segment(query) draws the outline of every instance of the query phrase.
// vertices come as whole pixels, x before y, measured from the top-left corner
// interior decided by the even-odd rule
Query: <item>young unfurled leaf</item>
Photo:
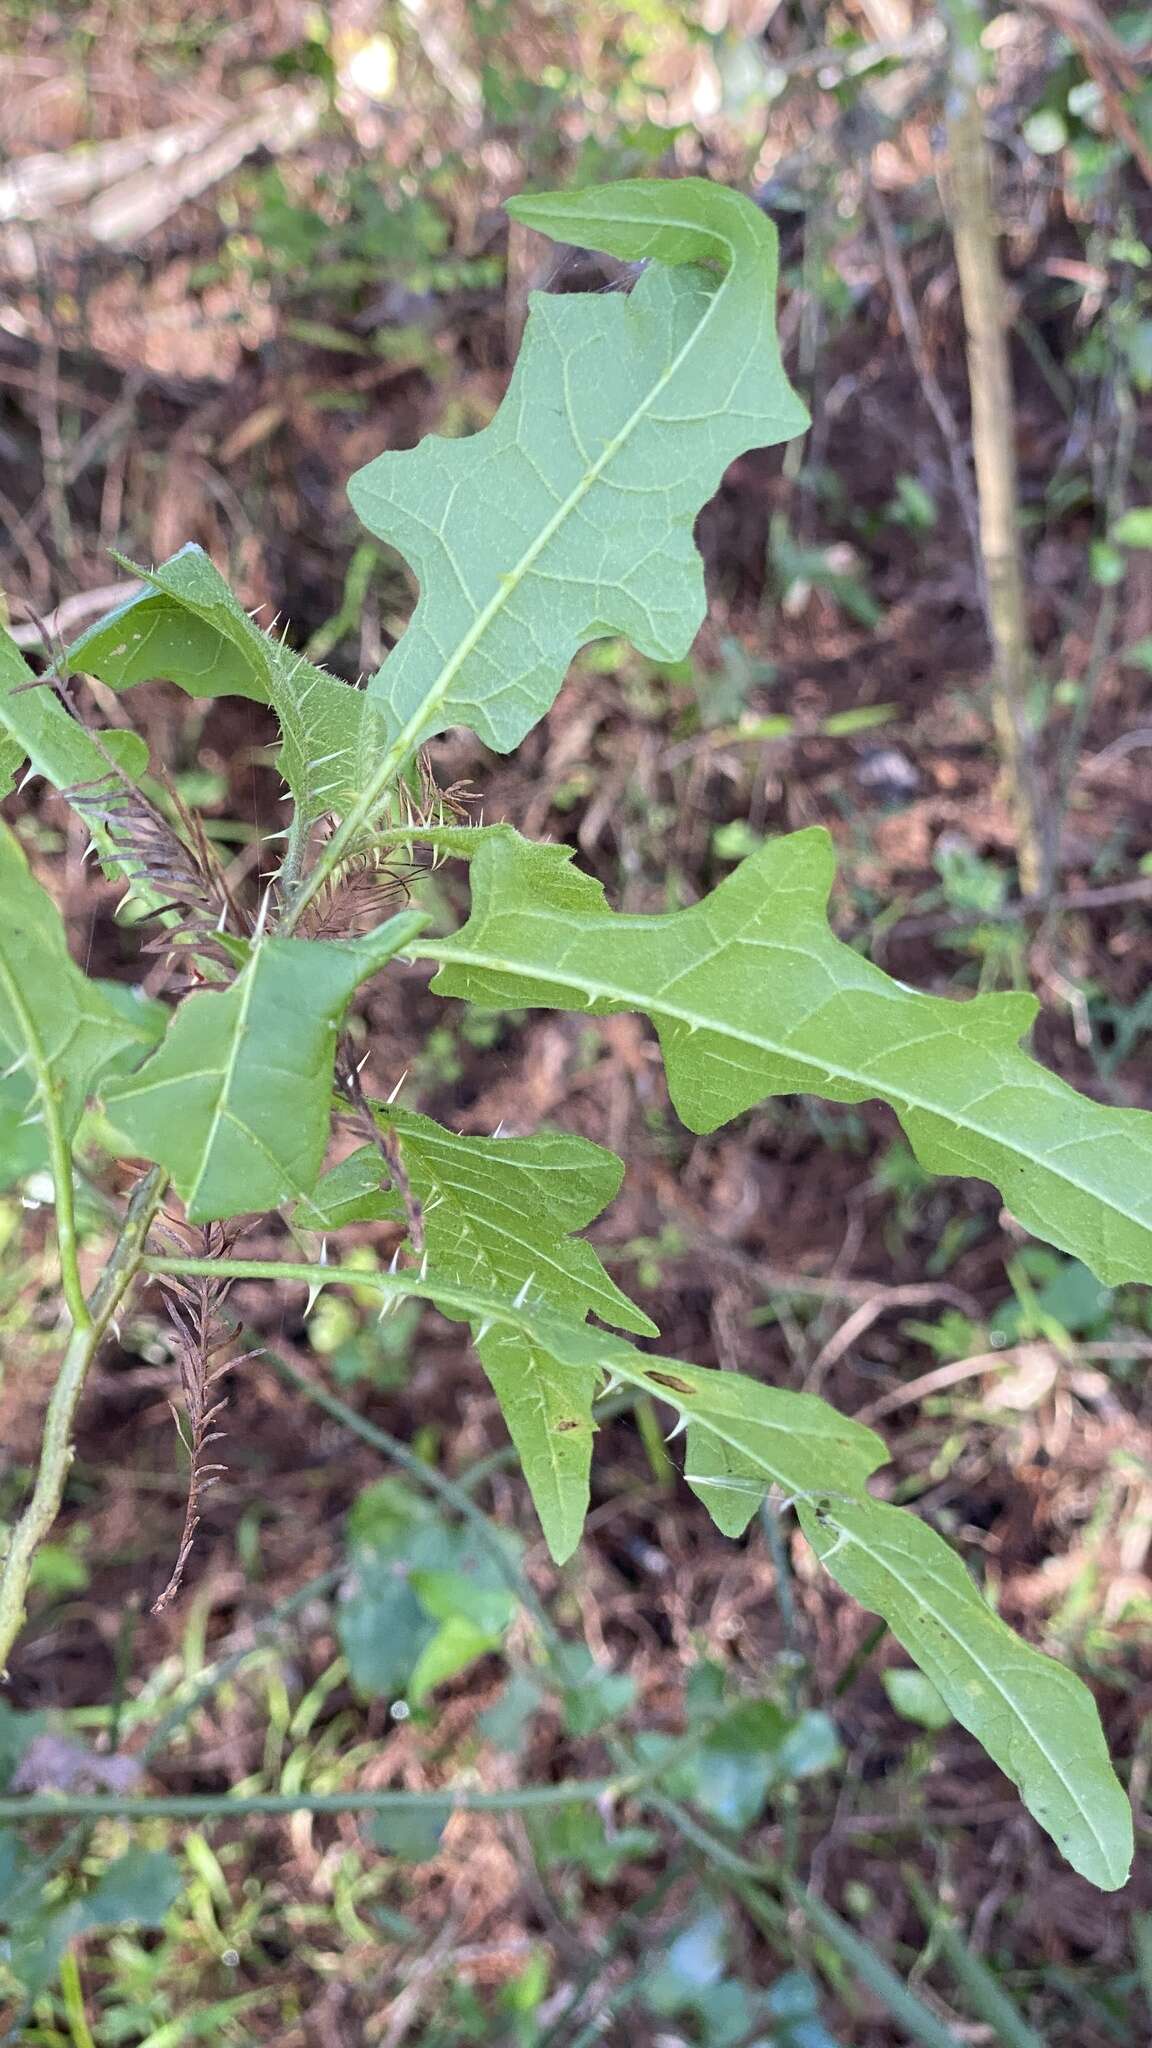
[[[329,812],[340,814],[354,802],[386,744],[385,722],[381,710],[366,694],[327,674],[257,627],[202,549],[190,544],[156,569],[130,568],[150,586],[85,632],[68,651],[68,666],[94,675],[119,691],[152,677],[174,682],[195,697],[237,694],[273,704],[284,734],[279,768],[294,797],[298,828]]]
[[[896,982],[834,936],[826,919],[835,858],[828,836],[817,828],[770,841],[701,902],[668,916],[620,916],[610,913],[599,884],[571,867],[569,848],[531,845],[511,833],[488,832],[472,866],[473,914],[458,935],[426,947],[443,964],[434,989],[490,1006],[538,1005],[593,1014],[645,1011],[660,1035],[673,1103],[691,1130],[708,1131],[770,1095],[802,1091],[849,1104],[877,1098],[892,1104],[921,1163],[931,1171],[988,1179],[1027,1228],[1073,1254],[1109,1283],[1152,1279],[1152,1120],[1146,1112],[1104,1107],[1077,1093],[1019,1048],[1037,1009],[1032,996],[1002,993],[960,1001],[919,994]]]
[[[190,994],[177,1010],[164,1043],[137,1073],[104,1090],[105,1105],[127,1148],[168,1168],[192,1222],[219,1220],[296,1200],[306,1206],[320,1170],[329,1128],[333,1061],[340,1018],[357,986],[412,940],[424,920],[408,911],[358,940],[328,943],[269,938],[257,943],[234,983],[225,991]]]
[[[525,1293],[552,1310],[580,1320],[593,1311],[603,1322],[654,1336],[657,1327],[614,1285],[590,1244],[569,1234],[587,1225],[616,1197],[624,1164],[605,1149],[575,1135],[545,1133],[529,1138],[462,1137],[419,1115],[383,1106],[376,1113],[395,1135],[412,1191],[421,1205],[430,1271],[443,1279],[513,1300]],[[483,1333],[476,1325],[478,1353],[496,1392],[553,1555],[562,1562],[578,1543],[587,1506],[596,1374],[556,1363],[543,1345],[497,1323]]]
[[[10,1114],[19,1106],[22,1116],[43,1116],[46,1103],[55,1107],[65,1140],[73,1135],[88,1094],[113,1062],[136,1049],[141,1055],[155,1039],[142,1005],[138,1021],[123,1004],[110,1001],[99,984],[87,978],[70,959],[60,913],[30,871],[14,833],[0,823],[0,1073],[8,1090],[24,1091],[24,1103],[7,1091],[3,1100]],[[0,1180],[3,1184],[5,1162],[0,1159]]]
[[[348,494],[366,527],[399,549],[416,571],[422,594],[408,629],[369,687],[410,749],[454,724],[467,724],[497,751],[509,751],[549,709],[574,654],[587,642],[618,631],[654,659],[685,656],[706,610],[702,566],[692,535],[693,521],[731,461],[749,447],[775,444],[802,432],[808,420],[782,369],[775,329],[776,231],[749,199],[697,178],[672,182],[631,181],[594,190],[521,197],[508,207],[517,219],[546,234],[632,260],[655,259],[629,294],[534,295],[520,356],[505,400],[491,425],[466,440],[427,437],[415,450],[382,455],[353,477]]]

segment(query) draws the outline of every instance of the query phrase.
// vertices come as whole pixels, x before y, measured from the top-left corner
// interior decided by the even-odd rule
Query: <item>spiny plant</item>
[[[766,844],[701,901],[663,916],[616,915],[564,845],[528,843],[510,824],[468,826],[419,779],[422,746],[454,724],[506,753],[548,712],[574,654],[599,636],[622,635],[656,661],[684,657],[706,609],[692,522],[734,456],[802,432],[807,415],[783,373],[775,332],[776,232],[756,207],[731,191],[687,179],[520,198],[509,210],[530,228],[643,266],[630,293],[536,296],[506,401],[484,432],[379,457],[351,479],[351,500],[368,529],[407,557],[421,590],[402,640],[361,690],[323,673],[255,626],[204,554],[191,547],[141,575],[145,590],[82,636],[58,667],[123,692],[144,678],[170,679],[196,698],[234,692],[274,708],[290,812],[280,868],[258,907],[234,900],[194,819],[162,798],[138,735],[87,729],[51,681],[33,677],[9,638],[0,643],[0,769],[45,777],[77,805],[106,873],[119,878],[191,985],[171,1009],[83,975],[69,957],[62,921],[9,828],[0,829],[0,1135],[15,1173],[39,1164],[51,1175],[68,1337],[32,1493],[10,1532],[0,1582],[0,1663],[21,1626],[32,1558],[59,1508],[83,1376],[130,1287],[141,1276],[184,1289],[177,1352],[192,1412],[193,1499],[211,1474],[220,1302],[238,1277],[320,1289],[340,1279],[328,1258],[238,1256],[238,1219],[280,1211],[299,1250],[363,1217],[392,1217],[407,1247],[392,1272],[355,1277],[389,1309],[414,1296],[467,1325],[505,1416],[554,1559],[577,1546],[587,1503],[596,1396],[616,1382],[666,1403],[686,1430],[684,1477],[726,1535],[740,1534],[769,1490],[793,1504],[806,1540],[839,1585],[885,1621],[1079,1871],[1105,1889],[1124,1882],[1132,1824],[1088,1691],[1071,1672],[1016,1639],[930,1524],[869,1494],[883,1442],[818,1399],[639,1349],[614,1331],[659,1335],[578,1234],[616,1195],[623,1162],[578,1136],[463,1137],[368,1090],[342,1023],[360,988],[392,961],[435,961],[438,994],[485,1005],[647,1015],[659,1036],[673,1104],[691,1131],[706,1133],[777,1093],[890,1103],[924,1168],[993,1181],[1020,1222],[1113,1282],[1152,1279],[1152,1118],[1087,1101],[1020,1049],[1036,1008],[1027,995],[931,998],[891,980],[829,929],[833,850],[822,830],[804,830]],[[149,1167],[137,1180],[101,1280],[86,1293],[78,1255],[74,1147],[92,1103],[105,1149]],[[471,862],[471,915],[445,934],[417,903],[381,918],[380,904],[447,858]],[[163,1202],[178,1202],[206,1257],[154,1233]],[[334,1116],[350,1118],[363,1143],[325,1171]]]

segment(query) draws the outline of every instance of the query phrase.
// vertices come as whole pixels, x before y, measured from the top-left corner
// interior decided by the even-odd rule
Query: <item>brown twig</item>
[[[9,630],[14,643],[23,650],[41,647],[48,653],[57,639],[69,633],[92,617],[122,605],[147,587],[141,582],[122,581],[76,593],[65,599],[42,621],[35,619],[28,625],[15,624]],[[5,508],[0,501],[0,512]]]
[[[975,1355],[941,1365],[877,1398],[855,1412],[853,1419],[864,1424],[871,1424],[903,1408],[989,1372],[1013,1369],[1021,1363],[1022,1353],[1040,1348],[1053,1353],[1055,1346],[1039,1345],[1033,1340],[1027,1344]],[[1152,1340],[1135,1336],[1130,1340],[1118,1339],[1076,1344],[1075,1360],[1108,1360],[1152,1357]]]
[[[952,1298],[954,1302],[968,1297],[960,1297],[957,1290],[946,1290],[932,1282],[878,1288],[860,1304],[825,1344],[814,1360],[805,1381],[806,1389],[818,1383],[831,1368],[881,1316],[893,1309],[914,1307]]]
[[[40,385],[37,394],[37,411],[44,479],[42,501],[47,510],[52,535],[60,566],[71,574],[74,555],[74,538],[67,496],[67,460],[61,433],[59,409],[59,345],[51,334],[43,350]],[[35,524],[38,512],[34,509],[28,523]]]
[[[1000,922],[1010,922],[1062,912],[1100,912],[1152,899],[1152,876],[1143,876],[1126,882],[1087,889],[1058,892],[1051,895],[1020,898],[994,908],[969,911],[946,911],[894,920],[885,933],[886,938],[897,931],[904,937],[925,936],[938,932]]]

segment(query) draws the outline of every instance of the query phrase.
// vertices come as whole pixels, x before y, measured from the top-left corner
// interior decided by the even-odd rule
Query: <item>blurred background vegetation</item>
[[[962,0],[719,0],[613,8],[597,0],[7,1],[0,36],[0,572],[15,637],[38,660],[132,588],[109,554],[148,561],[200,542],[261,621],[350,679],[378,665],[414,600],[406,565],[358,531],[342,493],[349,472],[382,449],[483,428],[499,403],[533,289],[621,289],[625,269],[510,228],[500,202],[521,188],[693,173],[735,183],[780,224],[784,356],[814,415],[806,441],[739,461],[700,523],[712,610],[690,662],[660,669],[614,641],[585,652],[551,716],[511,761],[458,733],[433,746],[433,772],[529,832],[570,840],[625,910],[689,902],[769,833],[819,821],[839,842],[836,926],[903,979],[943,992],[1034,985],[1041,1056],[1101,1100],[1149,1104],[1152,674],[1152,10],[1050,0],[973,12]],[[456,1332],[414,1309],[379,1325],[355,1275],[381,1260],[380,1231],[363,1227],[344,1290],[303,1313],[251,1285],[227,1304],[257,1355],[229,1376],[226,1458],[179,1601],[150,1614],[181,1536],[186,1460],[171,1423],[178,1347],[161,1299],[141,1298],[89,1387],[64,1518],[38,1560],[32,1616],[0,1703],[0,1788],[119,1801],[120,1813],[0,1834],[0,2039],[70,2048],[170,2048],[194,2040],[310,2047],[886,2048],[895,2041],[1103,2048],[1152,2033],[1152,1892],[1146,1870],[1107,1902],[1065,1869],[927,1685],[816,1572],[774,1506],[739,1545],[725,1544],[676,1480],[653,1410],[605,1412],[587,1543],[563,1573],[548,1564],[487,1387]],[[881,1110],[777,1101],[708,1140],[679,1129],[639,1025],[446,1008],[402,978],[371,1000],[406,1100],[467,1131],[577,1128],[625,1153],[631,1172],[597,1244],[679,1353],[824,1395],[885,1428],[894,1454],[882,1484],[948,1533],[1008,1620],[1092,1680],[1140,1817],[1147,1811],[1152,1689],[1150,1302],[1021,1237],[985,1186],[927,1180]],[[1012,392],[999,439],[1017,452],[1026,652],[1005,742],[1002,659],[981,560],[954,153],[967,90],[993,191]],[[41,1169],[0,1079],[0,1519],[23,1498],[57,1350]],[[132,715],[242,878],[279,824],[271,729],[260,706],[142,686]],[[147,968],[106,884],[84,867],[80,821],[38,787],[5,807],[68,917],[76,957],[127,981]],[[658,1788],[516,1809],[516,1788],[614,1776],[662,1767]],[[131,1822],[132,1795],[242,1798],[233,1814]],[[98,1265],[111,1185],[93,1132],[82,1224]],[[510,1797],[511,1811],[446,1814],[434,1796],[447,1781]]]

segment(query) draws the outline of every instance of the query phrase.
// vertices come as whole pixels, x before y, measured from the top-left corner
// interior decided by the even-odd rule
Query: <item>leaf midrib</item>
[[[942,1108],[940,1104],[904,1089],[898,1090],[868,1072],[862,1072],[825,1058],[816,1059],[800,1046],[788,1044],[670,1002],[660,996],[605,984],[588,975],[574,976],[555,964],[530,966],[448,940],[439,948],[434,940],[422,948],[401,949],[407,959],[432,958],[448,966],[472,966],[524,980],[540,979],[581,993],[580,1009],[602,999],[639,1013],[680,1023],[693,1032],[700,1030],[811,1069],[813,1075],[831,1077],[861,1089],[866,1098],[921,1111],[1005,1148],[1098,1204],[1128,1226],[1135,1220],[1146,1230],[1152,1228],[1093,1185],[1078,1178],[1047,1155],[1035,1151],[971,1116],[961,1117]],[[1047,1077],[1047,1069],[1037,1069]]]
[[[400,1130],[401,1142],[420,1150],[430,1182],[456,1217],[462,1231],[477,1244],[479,1257],[492,1283],[500,1288],[505,1283],[474,1222],[466,1197],[489,1205],[485,1220],[486,1230],[508,1248],[513,1257],[518,1251],[527,1255],[530,1268],[538,1273],[542,1266],[555,1275],[557,1282],[592,1296],[591,1309],[609,1321],[600,1302],[616,1307],[615,1295],[572,1273],[561,1254],[518,1234],[510,1225],[500,1220],[500,1211],[511,1215],[520,1222],[508,1198],[494,1195],[480,1183],[461,1189],[459,1181],[444,1179],[432,1160],[433,1144],[409,1138]],[[562,1248],[582,1225],[555,1225]],[[568,1314],[573,1312],[561,1300],[556,1312]]]
[[[956,1634],[955,1628],[925,1594],[923,1582],[910,1584],[882,1551],[870,1549],[856,1532],[848,1530],[831,1515],[838,1533],[833,1551],[843,1543],[855,1546],[894,1580],[912,1603],[929,1614],[946,1633],[953,1643],[987,1679],[1018,1723],[1027,1733],[1067,1793],[1073,1809],[1082,1817],[1099,1849],[1105,1867],[1112,1871],[1113,1865],[1106,1839],[1099,1833],[1087,1805],[1082,1803],[1060,1765],[1012,1695],[978,1654]],[[835,1577],[825,1558],[821,1556],[821,1563]],[[998,1619],[990,1607],[987,1615],[990,1621]],[[867,1506],[869,1497],[865,1496],[860,1504]]]
[[[343,852],[370,818],[397,770],[420,741],[427,719],[445,699],[458,672],[517,590],[544,549],[583,500],[649,412],[659,396],[703,336],[734,272],[735,250],[730,238],[717,234],[730,253],[730,266],[694,329],[672,361],[613,439],[569,494],[514,567],[503,576],[499,586],[454,650],[387,752],[383,762],[356,805],[350,809],[328,848],[329,860]],[[324,862],[320,862],[294,901],[283,930],[293,930],[324,877]]]
[[[460,1198],[452,1184],[442,1179],[428,1159],[428,1148],[424,1148],[425,1164],[432,1184],[458,1221],[461,1231],[476,1247],[477,1262],[497,1290],[502,1286],[502,1279],[491,1258],[465,1204]],[[553,1511],[565,1525],[570,1512],[566,1494],[567,1475],[561,1472],[560,1449],[548,1424],[546,1403],[537,1383],[535,1398],[539,1416],[539,1432],[545,1444],[548,1470],[551,1478]],[[542,1378],[539,1355],[548,1355],[546,1347],[528,1335],[524,1328],[514,1325],[527,1353],[527,1373],[539,1383]],[[566,1281],[572,1279],[555,1258],[519,1240],[510,1240],[535,1258],[543,1257]],[[473,1324],[473,1339],[483,1360],[483,1353]],[[562,1372],[573,1369],[561,1364]]]
[[[1082,1816],[1099,1850],[1106,1868],[1113,1869],[1106,1840],[1099,1834],[1086,1807],[1080,1801],[1061,1768],[1012,1696],[976,1652],[956,1635],[955,1628],[931,1601],[920,1584],[912,1587],[881,1551],[873,1551],[855,1532],[847,1530],[832,1514],[829,1518],[837,1529],[839,1543],[854,1544],[879,1567],[888,1573],[910,1600],[929,1613],[956,1646],[988,1680],[1018,1724],[1027,1732],[1067,1793],[1074,1810]],[[775,1484],[783,1484],[780,1473],[773,1473],[765,1457],[716,1418],[694,1407],[678,1410],[743,1457],[759,1464]],[[653,1387],[642,1369],[631,1371],[614,1358],[611,1369],[624,1379],[643,1386],[663,1401],[669,1401],[669,1393],[658,1385]],[[833,1497],[828,1489],[792,1489],[792,1498],[814,1505]],[[867,1509],[873,1498],[862,1490],[852,1503]],[[752,1426],[761,1426],[754,1417],[748,1418]],[[823,1557],[820,1562],[835,1576]],[[989,1622],[997,1620],[989,1608]]]
[[[210,1124],[203,1144],[199,1165],[185,1205],[190,1211],[196,1207],[202,1186],[207,1176],[212,1152],[225,1115],[238,1125],[242,1121],[231,1111],[229,1099],[241,1052],[244,1032],[254,995],[260,955],[256,952],[234,989],[239,991],[240,999],[232,1040],[227,1059],[220,1073],[220,1084]]]
[[[732,270],[708,300],[707,308],[678,352],[598,458],[589,467],[512,569],[504,574],[499,585],[443,667],[418,710],[413,714],[396,744],[410,746],[428,714],[442,702],[459,671],[493,622],[513,597],[543,551],[596,484],[652,408],[658,398],[703,337]]]

